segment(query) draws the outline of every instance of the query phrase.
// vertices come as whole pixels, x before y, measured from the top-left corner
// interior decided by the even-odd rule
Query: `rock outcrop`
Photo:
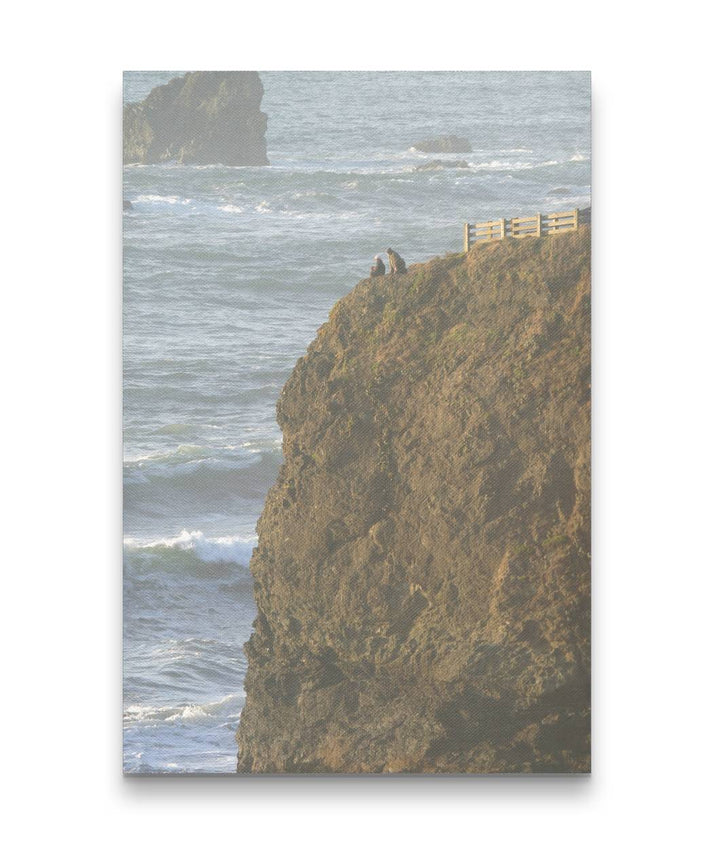
[[[364,280],[337,305],[287,382],[276,409],[284,437],[284,463],[258,523],[259,541],[251,563],[258,613],[247,651],[246,703],[238,732],[239,772],[449,773],[585,772],[589,770],[590,692],[590,226],[575,233],[475,245],[471,251],[411,266],[407,274]]]
[[[124,163],[160,163],[168,161],[191,164],[221,164],[239,166],[268,165],[265,136],[268,116],[259,110],[264,90],[258,74],[253,71],[196,71],[172,80],[167,84],[154,88],[142,103],[126,105],[124,112]]]
[[[472,146],[469,140],[466,138],[453,135],[449,135],[436,138],[427,139],[413,144],[413,148],[419,151],[431,153],[464,153],[472,151]]]

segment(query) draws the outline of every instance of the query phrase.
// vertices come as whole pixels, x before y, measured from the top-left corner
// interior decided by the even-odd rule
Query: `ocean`
[[[367,275],[374,257],[391,245],[410,264],[463,249],[463,222],[587,207],[590,203],[591,160],[590,79],[586,72],[260,72],[265,91],[261,109],[268,114],[268,167],[133,165],[123,168],[123,195],[133,206],[123,214],[124,526],[124,769],[128,773],[232,773],[236,767],[234,735],[244,702],[245,644],[256,612],[248,563],[256,541],[255,524],[282,460],[281,433],[275,421],[275,402],[286,379],[336,301]],[[124,102],[140,101],[154,88],[183,72],[125,72]],[[413,142],[444,134],[467,136],[473,144],[472,154],[423,154],[412,149]],[[419,171],[415,168],[434,159],[466,160],[470,168]]]

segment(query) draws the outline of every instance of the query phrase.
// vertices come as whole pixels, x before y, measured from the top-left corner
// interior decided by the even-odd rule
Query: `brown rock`
[[[590,230],[584,225],[579,232],[537,239],[507,240],[411,267],[406,277],[365,280],[336,305],[284,388],[276,409],[284,435],[284,464],[258,524],[259,542],[252,563],[259,614],[248,646],[247,700],[238,732],[239,772],[585,772],[589,770],[590,474]]]

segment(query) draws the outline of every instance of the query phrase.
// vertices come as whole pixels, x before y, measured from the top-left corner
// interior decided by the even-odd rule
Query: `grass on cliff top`
[[[363,280],[333,308],[323,332],[336,334],[344,347],[334,349],[341,362],[335,368],[341,372],[359,371],[375,378],[380,374],[411,372],[415,377],[436,369],[451,371],[466,360],[481,361],[498,358],[514,362],[509,371],[511,379],[520,384],[534,353],[561,333],[568,337],[568,320],[582,308],[581,316],[590,318],[590,226],[582,226],[578,232],[540,238],[510,239],[490,244],[476,244],[467,254],[456,253],[411,266],[406,274]],[[569,355],[576,357],[589,342],[589,324],[579,323],[577,335],[564,343]]]

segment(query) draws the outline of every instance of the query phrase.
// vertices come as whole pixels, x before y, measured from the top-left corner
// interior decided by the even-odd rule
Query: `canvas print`
[[[124,76],[123,157],[124,582],[123,767],[126,774],[581,774],[590,772],[590,373],[591,118],[589,72],[127,71]]]

